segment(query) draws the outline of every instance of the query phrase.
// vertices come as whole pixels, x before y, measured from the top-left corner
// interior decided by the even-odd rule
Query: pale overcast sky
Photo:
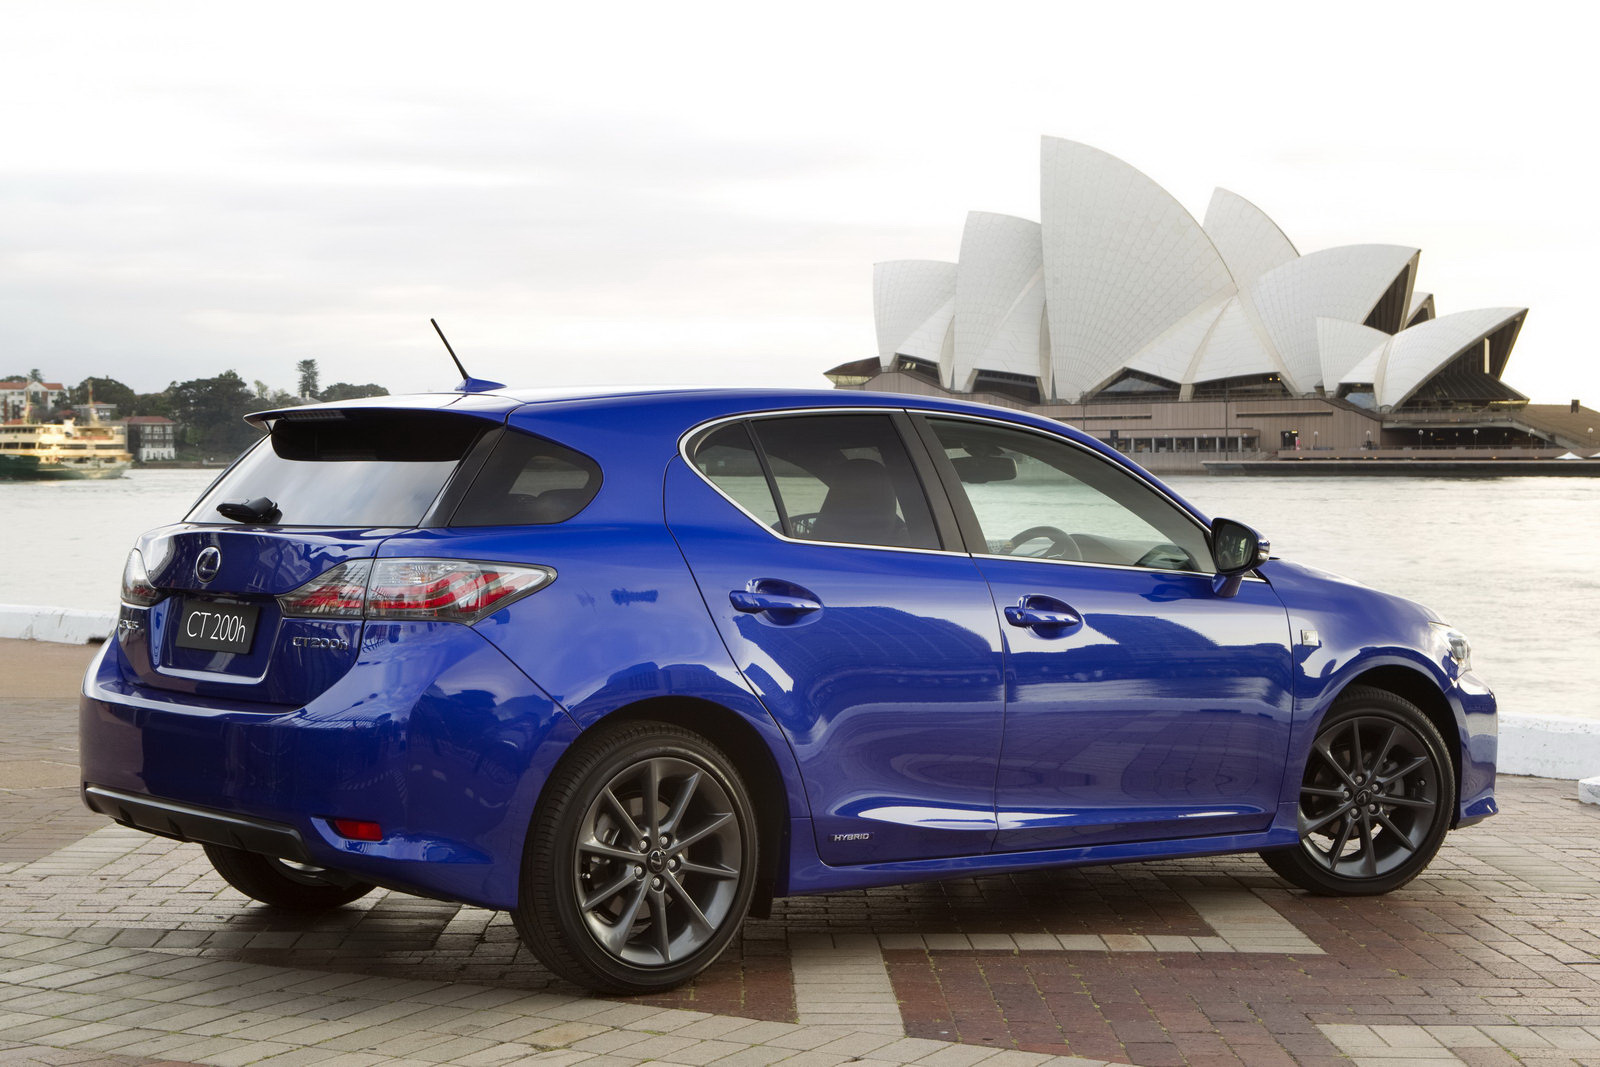
[[[1600,402],[1595,317],[1597,223],[1592,20],[1577,5],[1225,4],[764,4],[36,3],[5,0],[0,64],[0,374],[37,367],[54,380],[112,375],[143,391],[225,370],[291,388],[297,359],[318,358],[324,381],[379,382],[396,391],[450,386],[456,378],[426,321],[437,315],[473,374],[527,385],[614,382],[826,385],[822,369],[875,353],[870,264],[888,258],[954,258],[969,208],[1038,217],[1038,137],[1046,133],[1091,143],[1142,169],[1200,216],[1215,184],[1254,200],[1304,252],[1356,241],[1421,247],[1419,288],[1435,292],[1441,313],[1506,304],[1532,308],[1506,379],[1538,400]]]

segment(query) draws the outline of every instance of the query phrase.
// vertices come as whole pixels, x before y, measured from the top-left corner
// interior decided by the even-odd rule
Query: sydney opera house
[[[1165,469],[1196,466],[1204,453],[1417,449],[1566,447],[1555,408],[1546,412],[1501,379],[1528,309],[1503,307],[1437,313],[1434,296],[1417,288],[1419,248],[1357,243],[1303,254],[1267,215],[1240,195],[1218,188],[1199,222],[1173,196],[1131,165],[1088,145],[1046,136],[1041,149],[1041,221],[976,211],[967,215],[957,261],[904,260],[876,263],[873,280],[878,356],[835,368],[827,374],[840,387],[961,396],[1035,410],[1080,426],[1128,451],[1172,455]]]

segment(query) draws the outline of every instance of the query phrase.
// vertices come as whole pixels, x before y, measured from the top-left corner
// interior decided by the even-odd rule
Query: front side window
[[[1214,572],[1207,540],[1202,528],[1175,505],[1129,473],[1081,448],[1045,435],[977,421],[933,418],[927,420],[955,471],[979,525],[988,554],[1201,572]]]

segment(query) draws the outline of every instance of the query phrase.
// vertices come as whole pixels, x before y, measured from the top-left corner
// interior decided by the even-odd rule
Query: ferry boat
[[[17,422],[0,425],[0,481],[90,479],[118,478],[131,465],[133,458],[128,450],[125,427],[94,422],[81,426],[70,420],[60,423]]]

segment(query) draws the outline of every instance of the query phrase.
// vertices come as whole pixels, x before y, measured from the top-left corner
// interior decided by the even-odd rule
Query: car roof
[[[1012,409],[946,398],[893,393],[827,389],[686,387],[682,386],[610,386],[520,387],[505,386],[476,392],[446,391],[388,395],[264,410],[246,416],[251,423],[262,424],[284,417],[304,416],[331,410],[444,410],[488,414],[509,412],[520,408],[546,409],[577,405],[588,407],[599,401],[658,406],[678,400],[699,409],[722,408],[728,413],[788,408],[887,406],[1003,415],[1030,422],[1040,417]]]

